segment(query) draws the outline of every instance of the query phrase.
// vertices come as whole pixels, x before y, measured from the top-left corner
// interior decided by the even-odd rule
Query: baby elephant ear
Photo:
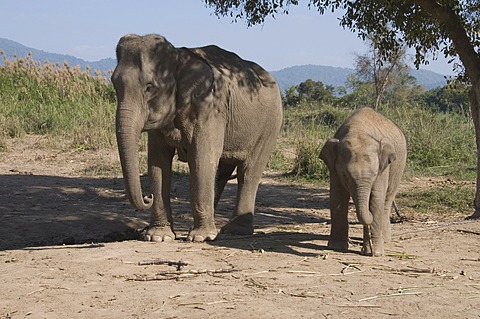
[[[380,146],[379,165],[380,165],[379,169],[380,173],[384,171],[388,166],[390,164],[394,161],[395,161],[397,157],[396,156],[395,149],[390,139],[386,138],[385,138],[380,141]]]
[[[335,159],[337,155],[337,146],[339,142],[339,140],[335,138],[332,138],[327,141],[323,147],[319,155],[319,158],[324,161],[330,171],[334,169],[335,162]]]

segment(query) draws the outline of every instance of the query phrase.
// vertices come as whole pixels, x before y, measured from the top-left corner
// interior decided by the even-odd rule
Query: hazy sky
[[[163,35],[174,45],[191,47],[215,44],[238,54],[242,57],[257,62],[268,70],[272,71],[295,65],[312,64],[343,67],[353,67],[354,54],[366,52],[364,44],[355,34],[339,26],[337,17],[330,13],[321,16],[317,11],[307,9],[308,0],[300,1],[300,6],[292,6],[290,14],[267,19],[263,26],[247,27],[244,21],[233,23],[229,17],[218,19],[213,13],[213,9],[205,6],[203,0],[84,0],[80,1],[56,0],[24,0],[20,1],[4,1],[0,7],[0,36],[34,48],[50,52],[68,54],[90,61],[115,56],[115,46],[121,36],[128,33],[146,34],[155,33]],[[452,67],[443,58],[422,68],[445,74],[452,74]]]

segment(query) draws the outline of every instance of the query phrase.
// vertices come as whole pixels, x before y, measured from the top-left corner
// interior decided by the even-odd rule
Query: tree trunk
[[[475,128],[477,151],[477,183],[475,197],[474,201],[475,211],[469,218],[480,218],[480,55],[476,52],[475,48],[470,39],[460,18],[451,7],[439,5],[436,0],[414,0],[415,4],[421,7],[440,23],[446,27],[448,34],[454,45],[457,53],[465,69],[466,74],[470,80],[472,87],[470,94],[470,99],[472,115]]]
[[[468,218],[480,218],[480,81],[476,81],[478,82],[473,84],[470,92],[470,96],[471,112],[475,128],[476,137],[477,155],[477,177],[476,190],[474,202],[474,206],[475,210],[473,214]]]

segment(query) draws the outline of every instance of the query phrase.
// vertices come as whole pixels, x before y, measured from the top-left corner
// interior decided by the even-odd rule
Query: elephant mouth
[[[158,129],[160,126],[160,121],[158,120],[156,121],[149,121],[146,123],[145,124],[142,130],[142,132],[146,132],[151,130]]]

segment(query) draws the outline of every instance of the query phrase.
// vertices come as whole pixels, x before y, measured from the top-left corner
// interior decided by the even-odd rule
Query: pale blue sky
[[[0,6],[0,37],[9,39],[34,48],[50,52],[68,54],[90,61],[115,56],[115,47],[118,40],[123,34],[132,33],[142,34],[155,33],[163,35],[176,46],[186,46],[191,47],[214,44],[235,52],[244,58],[257,62],[268,70],[272,71],[295,65],[312,64],[343,67],[353,67],[354,54],[366,52],[363,42],[353,33],[340,27],[336,17],[330,13],[320,16],[317,11],[307,9],[308,1],[300,1],[300,6],[292,6],[290,15],[280,15],[275,19],[269,18],[263,26],[247,27],[243,20],[233,24],[229,17],[218,19],[213,13],[213,9],[205,6],[203,0],[85,0],[81,1],[65,0],[23,0],[21,1],[4,1]],[[422,68],[445,74],[452,74],[452,67],[443,58]]]

